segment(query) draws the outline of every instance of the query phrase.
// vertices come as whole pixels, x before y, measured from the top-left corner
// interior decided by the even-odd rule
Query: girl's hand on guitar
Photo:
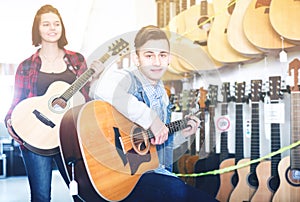
[[[14,140],[20,144],[21,145],[23,145],[23,141],[15,134],[12,128],[11,121],[9,118],[7,121],[7,128],[8,132]]]
[[[100,75],[103,71],[105,67],[103,63],[97,60],[94,60],[90,66],[90,68],[92,68],[95,72],[93,76],[92,75],[92,80],[98,79]]]
[[[200,119],[197,117],[193,115],[186,117],[189,119],[187,123],[188,127],[182,130],[182,135],[186,137],[187,137],[196,133],[197,130],[200,125]]]
[[[166,126],[160,119],[158,116],[153,122],[151,126],[150,125],[150,130],[151,130],[154,136],[155,137],[151,139],[151,143],[155,145],[159,145],[164,143],[168,138],[169,130]]]

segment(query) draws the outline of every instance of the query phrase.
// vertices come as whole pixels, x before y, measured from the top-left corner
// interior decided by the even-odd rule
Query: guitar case
[[[216,197],[217,194],[220,186],[220,179],[219,175],[203,175],[205,176],[196,177],[195,182],[195,187],[208,193],[211,197]],[[218,154],[211,152],[206,158],[202,159],[200,159],[196,162],[194,170],[195,170],[195,173],[204,173],[210,171],[217,170],[219,169],[220,159],[220,154]]]

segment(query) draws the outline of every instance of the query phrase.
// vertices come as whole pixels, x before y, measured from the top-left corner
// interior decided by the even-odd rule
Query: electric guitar
[[[259,107],[259,103],[262,98],[262,80],[251,80],[251,154],[250,158],[245,158],[240,160],[237,165],[240,165],[250,161],[251,160],[256,159],[260,157],[259,152],[260,152],[259,145],[260,141],[259,138],[260,128],[259,126],[260,122]],[[229,201],[235,202],[236,201],[250,201],[251,198],[256,190],[258,186],[258,182],[256,172],[256,168],[258,163],[254,163],[249,166],[246,166],[237,170],[238,176],[238,182],[231,194]]]
[[[279,186],[273,197],[273,202],[288,201],[300,201],[300,179],[299,175],[300,169],[300,158],[299,160],[300,146],[290,149],[290,155],[280,160],[278,167],[278,171],[280,180]],[[291,75],[291,71],[294,70],[294,85],[291,89],[291,106],[290,104],[291,110],[291,125],[290,142],[292,143],[296,142],[300,140],[299,127],[300,121],[299,123],[300,110],[299,105],[300,107],[300,93],[298,85],[298,72],[300,68],[300,62],[297,58],[289,63],[289,75]]]
[[[151,144],[150,139],[154,136],[150,130],[145,130],[132,122],[120,113],[110,104],[99,100],[95,100],[69,110],[64,116],[61,122],[60,131],[60,140],[63,159],[65,165],[70,165],[74,163],[74,176],[79,185],[79,196],[86,201],[92,201],[98,198],[103,198],[110,201],[119,201],[124,199],[131,193],[142,174],[148,171],[158,168],[159,163],[156,146]],[[187,124],[188,119],[184,119],[165,124],[169,129],[170,134],[188,127]],[[70,166],[66,168],[69,176],[72,176],[72,170]]]
[[[253,45],[259,49],[264,52],[268,52],[276,50],[280,50],[283,48],[290,48],[296,46],[286,41],[282,41],[280,36],[273,28],[271,24],[269,15],[270,7],[271,0],[252,0],[247,9],[244,15],[243,22],[243,27],[245,34],[248,39]]]
[[[20,102],[14,109],[11,116],[12,126],[17,135],[22,139],[24,146],[33,152],[44,155],[51,155],[59,152],[59,132],[60,122],[65,112],[72,107],[85,103],[85,99],[79,91],[88,81],[95,72],[92,68],[90,68],[71,84],[61,81],[57,81],[51,84],[44,95],[28,98]],[[109,48],[109,49],[99,60],[103,63],[109,59],[111,55],[118,55],[128,47],[128,43],[122,39],[116,41],[116,44]],[[62,104],[62,101],[66,101],[66,105]]]
[[[259,163],[256,169],[257,176],[258,180],[258,187],[255,193],[251,199],[252,202],[271,201],[273,196],[279,185],[278,164],[281,158],[281,154],[271,157],[271,161],[269,160],[263,161]],[[270,104],[274,104],[279,103],[281,86],[281,76],[274,76],[269,78],[269,90]],[[271,123],[271,152],[276,151],[281,148],[280,143],[280,123],[273,122],[275,123]]]
[[[287,0],[283,1],[279,0],[272,0],[270,6],[270,13],[269,13],[271,25],[277,33],[289,41],[289,42],[294,43],[298,45],[300,44],[300,29],[298,20],[300,17],[299,8],[300,10],[300,1],[298,0]]]

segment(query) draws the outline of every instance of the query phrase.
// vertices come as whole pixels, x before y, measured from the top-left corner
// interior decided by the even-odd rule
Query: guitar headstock
[[[230,83],[228,82],[224,82],[222,85],[223,103],[224,101],[224,103],[229,102],[231,101],[230,90]]]
[[[129,43],[123,39],[121,38],[117,40],[116,39],[115,43],[114,43],[108,48],[111,53],[111,55],[114,55],[121,54],[122,50],[124,53],[124,51],[128,51],[129,49]]]
[[[245,84],[246,86],[245,82],[239,82],[241,83],[236,82],[235,85],[235,97],[236,103],[241,103],[245,101]]]
[[[291,91],[299,91],[298,82],[298,71],[300,68],[300,63],[299,59],[295,58],[292,62],[289,63],[289,68],[288,73],[289,71],[289,76],[291,76],[291,72],[293,69],[294,75],[294,79],[293,77],[294,82],[294,86],[292,88],[291,86]]]
[[[254,102],[259,102],[262,98],[262,80],[251,80],[251,101]]]
[[[206,108],[206,104],[205,104],[207,96],[208,91],[206,89],[205,91],[203,87],[202,86],[199,90],[200,94],[200,97],[198,103],[201,109],[202,108]]]
[[[270,99],[271,101],[278,100],[280,99],[281,93],[281,77],[279,76],[272,76],[274,77],[269,77],[269,93]]]
[[[212,105],[216,106],[217,102],[218,89],[218,85],[214,85],[210,84],[208,88],[209,95],[210,105]]]

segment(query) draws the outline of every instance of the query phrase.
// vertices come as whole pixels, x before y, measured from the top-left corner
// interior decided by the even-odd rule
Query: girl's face
[[[152,84],[156,84],[161,78],[164,74],[170,62],[170,55],[169,51],[170,49],[167,41],[163,39],[159,40],[150,40],[145,43],[138,51],[137,60],[136,62],[139,67],[141,72],[149,79]]]
[[[39,30],[42,41],[42,42],[53,43],[57,43],[60,38],[62,34],[62,27],[61,22],[59,18],[56,14],[52,13],[46,13],[41,15],[41,21],[39,26]]]

